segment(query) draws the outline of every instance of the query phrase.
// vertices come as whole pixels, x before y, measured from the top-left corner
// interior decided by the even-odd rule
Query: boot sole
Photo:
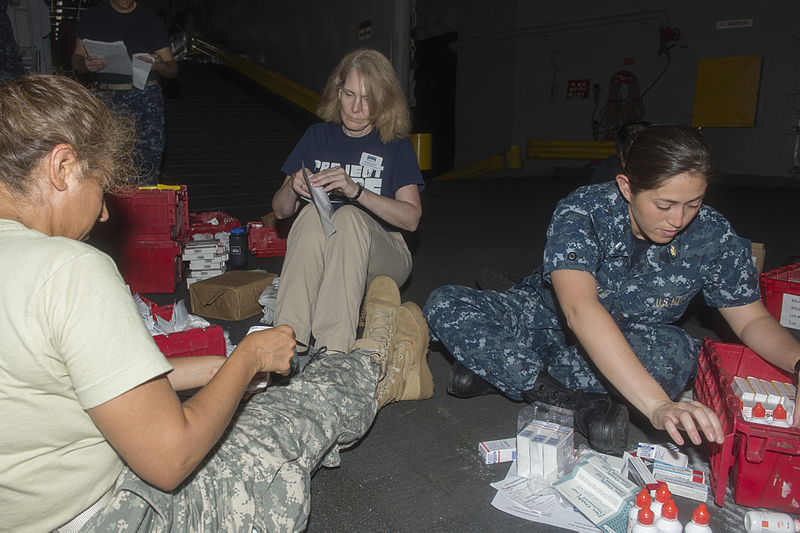
[[[626,450],[628,444],[629,426],[629,416],[627,408],[624,405],[612,402],[608,409],[599,422],[602,429],[596,436],[591,430],[592,438],[590,441],[591,446],[600,452],[619,455]]]

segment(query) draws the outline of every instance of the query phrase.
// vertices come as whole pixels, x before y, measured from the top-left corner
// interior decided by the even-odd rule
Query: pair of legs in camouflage
[[[606,392],[606,387],[585,353],[563,328],[555,327],[557,322],[539,294],[521,284],[505,292],[482,291],[460,286],[443,286],[432,292],[424,308],[425,317],[430,327],[432,339],[439,340],[458,361],[513,399],[520,400],[522,392],[531,389],[540,371],[546,371],[569,389],[593,392]],[[700,343],[679,327],[671,325],[634,324],[621,325],[622,332],[644,366],[672,398],[677,397],[695,373]]]
[[[118,111],[130,114],[136,122],[138,137],[134,156],[141,169],[141,180],[149,185],[156,185],[159,179],[166,138],[164,124],[164,105],[162,88],[158,85],[150,85],[143,89],[109,90],[105,91],[112,106]]]
[[[143,482],[130,469],[124,468],[115,488],[112,501],[90,520],[85,529],[89,531],[197,531],[232,532],[300,531],[305,528],[310,509],[310,478],[319,466],[336,466],[340,463],[339,450],[357,442],[369,428],[379,408],[394,400],[421,399],[432,396],[432,380],[427,365],[428,332],[420,309],[413,304],[400,304],[397,288],[389,278],[379,277],[369,288],[366,299],[367,319],[364,336],[355,343],[350,353],[328,355],[307,366],[303,373],[290,379],[286,385],[268,387],[265,392],[255,395],[241,408],[226,434],[204,463],[173,493],[164,493]]]

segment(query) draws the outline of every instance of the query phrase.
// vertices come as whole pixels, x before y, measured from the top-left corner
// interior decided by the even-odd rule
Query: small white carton
[[[504,439],[490,441],[486,441],[479,443],[478,448],[480,455],[486,464],[494,464],[513,461],[516,457],[516,439],[512,438]]]
[[[688,467],[688,456],[678,451],[676,446],[669,443],[662,445],[640,442],[637,449],[637,456],[643,459],[647,459],[681,467]]]

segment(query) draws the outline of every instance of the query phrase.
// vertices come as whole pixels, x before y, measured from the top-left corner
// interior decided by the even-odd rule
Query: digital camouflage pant
[[[125,467],[118,480],[112,501],[87,523],[86,530],[95,532],[124,531],[164,532],[168,531],[246,533],[274,531],[301,531],[305,528],[310,508],[310,478],[319,466],[338,466],[340,449],[356,443],[372,424],[377,409],[376,388],[380,367],[366,352],[357,350],[345,355],[330,355],[308,366],[305,371],[285,385],[271,386],[264,392],[253,396],[238,413],[227,433],[202,465],[173,493],[165,493],[147,484]]]
[[[134,89],[126,90],[108,90],[104,91],[115,109],[129,114],[135,119],[138,135],[135,157],[137,163],[141,169],[141,180],[150,185],[158,184],[166,139],[164,125],[164,102],[162,88],[157,85],[148,86],[143,90]]]
[[[439,340],[458,361],[513,399],[520,400],[522,392],[532,388],[540,371],[546,371],[571,390],[583,390],[591,392],[606,392],[606,388],[585,352],[561,329],[552,327],[552,311],[545,308],[535,292],[518,286],[506,292],[481,291],[461,286],[443,286],[432,292],[424,308],[424,313],[434,341]],[[700,343],[679,327],[670,325],[630,324],[619,328],[643,365],[672,399],[678,396],[695,373]]]

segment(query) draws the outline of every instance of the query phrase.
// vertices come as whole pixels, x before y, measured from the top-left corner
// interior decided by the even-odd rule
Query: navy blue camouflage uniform
[[[720,212],[703,205],[693,222],[667,245],[650,244],[633,236],[628,206],[614,182],[579,188],[558,203],[548,229],[543,265],[507,292],[482,291],[460,286],[445,286],[434,290],[423,309],[434,340],[438,338],[457,360],[512,398],[519,400],[523,391],[531,389],[540,371],[545,370],[570,389],[604,393],[608,386],[568,328],[550,281],[550,272],[562,269],[590,272],[597,280],[599,300],[615,321],[641,362],[671,398],[678,396],[695,373],[700,343],[675,324],[685,312],[691,299],[701,291],[708,305],[719,308],[746,305],[761,298],[749,241],[738,237]]]
[[[24,69],[21,52],[14,38],[13,31],[7,12],[8,4],[8,0],[0,0],[0,83],[12,79],[22,77],[24,73]]]
[[[138,136],[134,156],[137,164],[141,169],[140,178],[150,186],[158,183],[166,141],[164,114],[164,100],[162,88],[158,85],[159,75],[151,70],[148,76],[148,85],[142,90],[132,88],[132,75],[115,74],[99,71],[95,75],[108,102],[117,110],[130,114],[136,122]],[[169,36],[163,24],[157,16],[139,4],[130,13],[119,13],[107,2],[102,2],[87,10],[80,19],[76,31],[76,38],[110,42],[122,40],[129,55],[140,53],[150,53],[170,46]]]

